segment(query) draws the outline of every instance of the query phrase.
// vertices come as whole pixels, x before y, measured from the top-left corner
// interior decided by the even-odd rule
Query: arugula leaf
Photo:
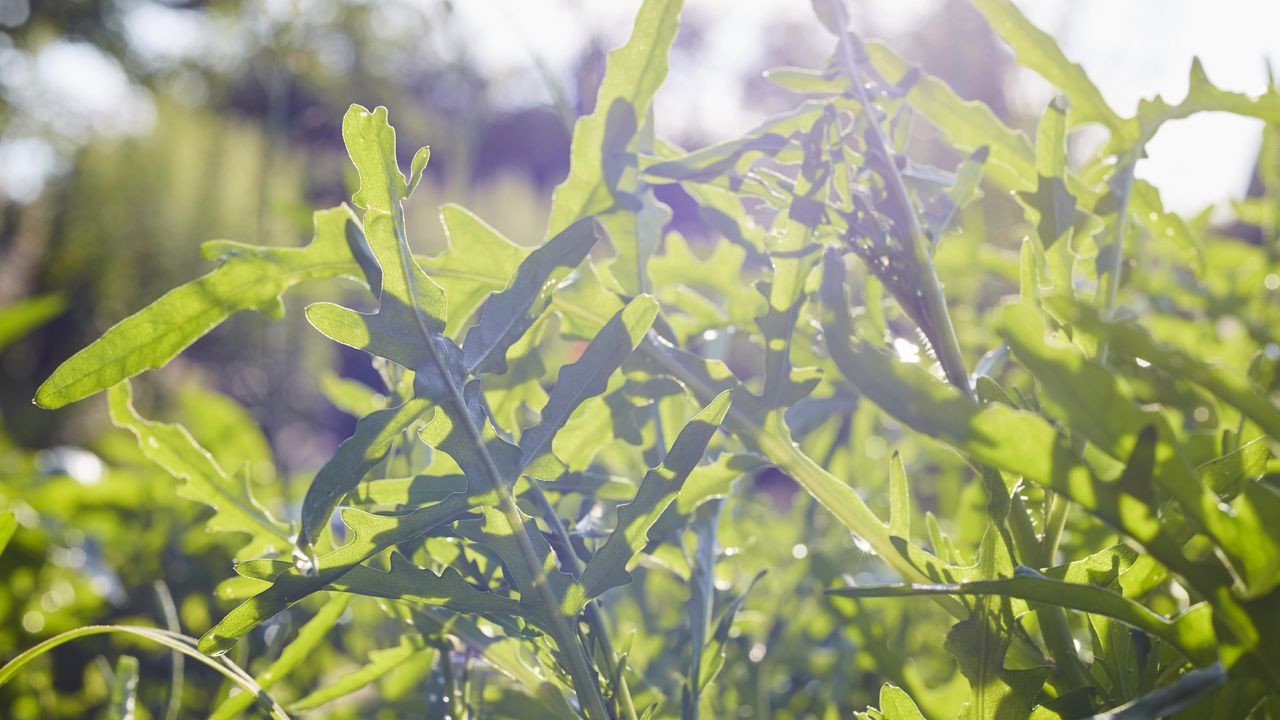
[[[201,247],[204,258],[218,262],[218,268],[198,279],[175,288],[151,304],[108,329],[103,336],[62,363],[38,389],[35,403],[47,409],[59,408],[92,395],[144,371],[162,367],[191,344],[240,310],[255,309],[277,319],[285,311],[280,295],[303,281],[353,275],[360,272],[347,247],[345,225],[355,220],[346,207],[315,212],[315,236],[311,243],[301,248],[264,248],[226,241],[212,241]]]
[[[253,498],[248,486],[227,476],[214,458],[192,438],[185,428],[179,425],[154,422],[143,417],[132,406],[132,386],[126,381],[109,389],[108,402],[112,423],[133,433],[144,456],[181,481],[177,494],[181,497],[208,505],[214,509],[214,515],[206,522],[206,529],[217,532],[234,532],[249,535],[248,541],[236,552],[238,558],[285,552],[291,544],[287,527],[276,520]]]
[[[580,582],[588,599],[598,596],[607,590],[630,582],[630,575],[626,569],[627,562],[648,542],[648,532],[664,511],[675,499],[685,480],[701,460],[706,448],[729,409],[733,393],[725,390],[696,415],[681,431],[660,466],[651,469],[645,476],[633,500],[619,508],[617,526],[584,569]]]
[[[636,17],[631,35],[626,44],[610,52],[606,60],[605,73],[591,114],[580,119],[575,125],[571,144],[569,176],[554,190],[548,236],[556,235],[581,219],[610,209],[618,201],[613,192],[618,180],[619,161],[625,159],[626,149],[639,127],[641,119],[647,117],[653,96],[667,75],[667,55],[678,29],[682,0],[644,0]]]

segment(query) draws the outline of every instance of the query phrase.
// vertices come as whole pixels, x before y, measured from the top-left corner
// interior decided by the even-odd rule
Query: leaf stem
[[[1104,319],[1111,320],[1117,304],[1120,280],[1124,262],[1124,244],[1126,237],[1129,205],[1131,200],[1136,160],[1142,148],[1138,147],[1133,152],[1133,156],[1125,160],[1117,172],[1121,174],[1119,192],[1119,205],[1113,227],[1112,253],[1103,302]],[[1103,365],[1107,362],[1109,343],[1103,339],[1098,352],[1098,359]]]
[[[587,602],[584,608],[584,615],[600,647],[603,671],[609,676],[617,674],[618,682],[615,688],[619,706],[626,720],[638,720],[626,679],[622,672],[617,672],[615,664],[615,650],[597,600],[593,598]],[[562,567],[576,579],[580,577],[583,569],[581,563],[572,548],[572,540],[564,523],[547,496],[540,480],[530,477],[530,494],[556,539]]]
[[[847,29],[848,17],[843,2],[830,2],[838,27],[842,28],[839,38],[840,57],[853,89],[855,98],[860,104],[870,127],[871,150],[880,154],[887,169],[882,175],[887,190],[902,209],[910,237],[912,258],[924,282],[920,290],[927,314],[938,337],[929,339],[939,345],[934,349],[949,381],[968,396],[973,397],[964,361],[942,288],[932,261],[930,246],[892,152],[877,118],[858,67],[854,35]]]
[[[1067,684],[1068,690],[1086,686],[1090,684],[1076,653],[1074,640],[1065,613],[1061,607],[1045,606],[1035,611],[1040,628],[1040,633],[1055,663],[1057,672]],[[1046,562],[1041,543],[1036,536],[1029,517],[1029,512],[1019,493],[1014,491],[1008,518],[1012,539],[1020,560],[1025,564],[1030,563],[1038,569],[1049,567],[1052,563],[1052,554]],[[1067,505],[1065,499],[1058,496],[1056,504]]]
[[[499,500],[499,508],[506,517],[524,560],[529,568],[538,598],[546,611],[547,627],[563,657],[583,710],[590,720],[608,720],[609,715],[604,705],[595,676],[576,630],[567,622],[526,529],[523,516],[506,481],[486,445],[480,429],[471,416],[461,388],[457,384],[417,306],[415,282],[409,263],[416,262],[409,251],[407,240],[403,233],[403,211],[397,201],[393,206],[402,270],[413,306],[413,315],[428,352],[440,371],[448,392],[448,401],[453,407],[458,419],[485,466]]]

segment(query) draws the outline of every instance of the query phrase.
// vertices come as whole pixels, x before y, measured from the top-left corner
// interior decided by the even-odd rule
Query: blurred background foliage
[[[517,77],[494,76],[469,43],[473,30],[453,2],[232,0],[160,3],[143,0],[0,0],[0,374],[0,504],[16,509],[20,529],[0,562],[0,661],[56,632],[92,623],[168,624],[197,635],[229,606],[214,590],[232,560],[224,542],[200,530],[200,507],[175,498],[172,479],[144,460],[129,434],[109,427],[102,398],[53,413],[32,406],[35,388],[59,362],[170,288],[205,271],[198,243],[217,237],[264,245],[300,245],[310,233],[310,210],[343,202],[353,181],[337,127],[350,102],[391,107],[405,148],[432,145],[432,171],[410,210],[420,251],[437,252],[446,240],[434,216],[443,202],[459,202],[517,242],[532,245],[543,238],[551,189],[567,171],[569,132],[577,116],[590,110],[607,49],[628,29],[626,21],[565,34],[573,60],[554,68],[528,50],[527,71]],[[916,697],[927,715],[950,712],[967,687],[949,659],[935,658],[938,625],[905,622],[910,604],[834,601],[820,592],[839,578],[875,571],[847,564],[854,540],[776,471],[763,471],[725,506],[720,541],[732,559],[717,566],[716,587],[742,589],[759,570],[772,569],[740,614],[727,651],[752,662],[727,664],[715,716],[811,717],[824,698],[840,698],[843,712],[872,703],[882,681],[937,687]],[[183,423],[215,456],[241,459],[265,503],[296,508],[307,479],[353,427],[347,378],[378,387],[379,375],[362,353],[339,351],[301,320],[305,298],[292,297],[283,323],[241,313],[137,388],[154,415]],[[863,34],[889,36],[894,47],[969,98],[984,101],[1013,127],[1033,127],[1040,107],[1008,95],[1021,76],[968,4],[945,0],[909,26],[880,23],[886,3],[852,3]],[[0,717],[87,717],[108,699],[117,641],[98,639],[67,645],[0,692]],[[976,260],[1016,286],[1018,209],[1010,200],[1006,216],[965,218],[965,227],[993,230],[959,235],[937,257],[961,329],[988,332],[977,312],[1006,291],[962,270]],[[752,58],[734,61],[737,106],[760,116],[792,106],[784,91],[760,79],[760,70],[777,65],[819,65],[830,44],[816,42],[807,2],[781,12]],[[918,503],[945,519],[960,545],[976,546],[962,518],[985,515],[980,487],[963,483],[960,459],[913,445],[904,449]],[[338,641],[325,646],[287,681],[296,691],[397,642],[398,628],[373,633],[383,614],[374,601],[356,599],[346,611]],[[863,477],[869,498],[888,482],[881,472],[900,428],[864,402],[847,421],[862,446],[845,444],[826,461],[836,475]],[[419,648],[360,702],[393,717],[441,699],[436,647]],[[637,574],[641,590],[618,601],[619,627],[678,628],[685,609],[637,602],[637,598],[686,598],[679,557],[669,571]],[[687,68],[724,63],[724,48],[708,39],[725,5],[692,3],[674,51],[671,85],[681,87]],[[303,604],[235,658],[254,671],[315,608]],[[673,209],[672,225],[696,246],[717,238],[673,185],[658,193]],[[187,665],[183,707],[211,707],[229,689],[216,673]],[[1245,200],[1239,213],[1252,224],[1220,228],[1256,245],[1275,227],[1274,207]],[[705,122],[679,118],[661,134],[691,148],[727,136]],[[630,649],[639,667],[660,667],[660,654],[681,652],[652,631]],[[136,646],[144,678],[168,677],[173,660],[165,653]],[[145,707],[163,708],[174,686],[145,681],[139,697]],[[770,527],[769,538],[737,535],[743,527]],[[1208,257],[1228,269],[1235,264],[1228,248]],[[1262,153],[1280,153],[1273,137]],[[225,432],[238,424],[261,432]]]

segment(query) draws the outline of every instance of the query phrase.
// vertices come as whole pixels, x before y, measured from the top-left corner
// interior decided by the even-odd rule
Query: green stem
[[[615,690],[622,715],[626,720],[637,720],[637,715],[625,676],[622,672],[616,672],[614,646],[596,599],[591,599],[585,606],[584,615],[600,647],[603,668],[607,677],[617,674],[618,682]],[[580,577],[583,568],[572,547],[571,538],[564,523],[547,496],[540,480],[530,477],[530,494],[556,539],[562,551],[557,553],[563,569],[570,573],[575,579]]]
[[[1060,607],[1041,607],[1036,613],[1042,637],[1055,664],[1058,673],[1066,683],[1068,690],[1086,686],[1091,684],[1078,658],[1065,611]],[[1051,563],[1044,562],[1041,544],[1037,538],[1031,523],[1028,510],[1019,493],[1014,492],[1012,499],[1009,520],[1013,542],[1020,560],[1040,568],[1048,567]]]
[[[682,720],[698,720],[700,714],[701,680],[701,660],[713,622],[714,597],[715,593],[714,570],[716,551],[716,536],[722,501],[713,500],[702,507],[692,525],[693,534],[697,537],[697,549],[692,562],[690,584],[691,588],[688,607],[691,631],[687,702],[682,709]]]
[[[1105,292],[1103,298],[1103,314],[1106,319],[1111,319],[1117,305],[1120,282],[1124,261],[1124,243],[1127,229],[1128,213],[1132,192],[1136,159],[1142,148],[1136,148],[1132,157],[1123,163],[1117,172],[1122,173],[1119,191],[1120,195],[1116,218],[1113,224],[1112,253]],[[1108,345],[1104,338],[1098,352],[1098,361],[1103,364],[1107,363]]]
[[[1036,533],[1030,517],[1030,511],[1027,507],[1020,493],[1015,490],[1011,495],[1011,502],[1008,520],[1011,536],[1019,557],[1019,561],[1025,564],[1034,564],[1039,562],[1040,555],[1040,541]]]
[[[487,447],[482,433],[469,412],[462,390],[448,369],[447,364],[415,301],[412,313],[429,354],[439,369],[448,393],[447,400],[483,463],[498,497],[500,511],[505,515],[523,559],[530,570],[538,599],[545,609],[548,631],[563,657],[583,711],[590,720],[609,720],[593,671],[576,629],[570,626],[548,581],[541,562],[525,527],[524,518],[504,477]],[[413,274],[409,270],[414,260],[408,249],[407,239],[403,234],[403,209],[396,203],[392,206],[396,214],[394,225],[398,234],[402,270],[410,298],[417,298]]]
[[[1067,498],[1057,493],[1046,490],[1046,502],[1048,506],[1045,515],[1045,525],[1044,532],[1040,545],[1039,561],[1042,567],[1052,566],[1056,557],[1062,534],[1065,528],[1071,504]]]
[[[854,38],[851,32],[845,30],[840,33],[839,46],[842,64],[849,77],[855,97],[862,107],[870,128],[869,140],[872,144],[871,150],[880,154],[887,169],[883,174],[887,191],[902,210],[907,222],[913,260],[924,282],[920,290],[927,314],[937,336],[928,338],[939,347],[933,348],[949,381],[968,396],[973,397],[963,357],[942,289],[931,258],[929,242],[921,225],[905,183],[894,161],[894,155],[877,119],[858,66]],[[840,28],[848,28],[848,19],[843,2],[831,2]]]

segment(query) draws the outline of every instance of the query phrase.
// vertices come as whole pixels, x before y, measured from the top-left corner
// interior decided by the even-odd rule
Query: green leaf
[[[604,393],[610,378],[637,346],[651,327],[658,311],[658,303],[651,296],[641,295],[630,302],[611,319],[590,343],[577,360],[561,368],[556,384],[540,414],[540,422],[523,433],[521,440],[521,464],[526,465],[549,449],[553,437],[567,422],[574,411],[586,400]]]
[[[727,496],[734,481],[761,467],[766,463],[758,456],[746,454],[722,454],[714,462],[696,467],[682,485],[676,499],[675,508],[677,513],[684,516],[689,516],[703,503],[709,500]]]
[[[890,460],[890,487],[889,496],[890,500],[889,527],[890,533],[895,536],[906,539],[910,539],[910,520],[911,504],[909,487],[900,453],[895,450]]]
[[[952,228],[961,211],[972,202],[981,196],[980,188],[989,156],[989,147],[984,145],[971,153],[957,168],[954,181],[946,191],[946,199],[949,205],[945,214],[939,219],[930,223],[929,232],[935,243]]]
[[[1040,122],[1037,133],[1036,160],[1038,179],[1037,187],[1034,193],[1019,193],[1020,200],[1034,210],[1037,217],[1037,230],[1043,248],[1048,249],[1060,240],[1074,226],[1076,210],[1076,198],[1068,192],[1066,185],[1066,102],[1061,96],[1050,103]]]
[[[335,594],[298,632],[297,636],[286,646],[277,659],[255,678],[260,688],[268,689],[310,659],[330,638],[330,634],[345,612],[349,602],[349,596]],[[241,693],[227,698],[210,716],[210,720],[231,720],[250,708],[257,698],[251,694]]]
[[[1095,716],[1095,720],[1157,720],[1161,718],[1174,717],[1226,683],[1228,679],[1228,673],[1219,663],[1204,669],[1188,671],[1169,684],[1131,702]]]
[[[214,509],[214,514],[205,525],[209,531],[244,533],[250,537],[237,553],[237,557],[250,557],[265,554],[285,552],[291,544],[287,527],[278,522],[254,500],[247,486],[227,476],[214,458],[192,438],[183,426],[150,421],[140,415],[132,406],[132,389],[127,381],[111,388],[108,397],[111,420],[117,426],[133,433],[144,456],[183,482],[177,491],[180,497],[202,503]]]
[[[525,616],[547,629],[553,621],[549,614],[559,612],[564,617],[574,617],[586,602],[574,584],[572,576],[560,570],[549,544],[531,519],[521,517],[526,533],[539,564],[532,568],[523,555],[516,529],[505,513],[493,507],[480,507],[481,518],[458,521],[457,526],[459,535],[473,541],[487,546],[495,552],[502,561],[507,579],[525,600],[521,605]],[[556,607],[534,604],[540,602],[538,585],[544,582],[561,605]]]
[[[1129,137],[1131,126],[1111,108],[1081,66],[1068,60],[1053,37],[1036,27],[1025,18],[1011,0],[971,0],[973,5],[985,18],[995,32],[1013,49],[1017,62],[1040,75],[1065,93],[1071,102],[1071,125],[1096,121],[1111,130],[1114,136]]]
[[[645,175],[664,180],[703,182],[731,173],[743,158],[758,153],[767,156],[774,156],[790,145],[793,137],[811,127],[825,110],[825,103],[805,102],[795,110],[773,116],[736,139],[704,147],[671,159],[664,159],[645,168]]]
[[[320,392],[330,404],[352,417],[360,418],[385,407],[387,398],[378,391],[359,381],[339,376],[333,373],[326,373],[320,377]]]
[[[548,378],[548,365],[553,362],[553,353],[547,349],[560,335],[561,322],[559,313],[545,312],[507,352],[508,370],[504,374],[486,376],[484,384],[484,391],[493,421],[497,426],[514,429],[528,424],[529,413],[544,405],[549,397],[544,385]]]
[[[1032,603],[1031,607],[1054,606],[1097,614],[1118,620],[1168,642],[1194,662],[1203,665],[1213,662],[1217,658],[1216,639],[1200,614],[1180,616],[1172,620],[1160,616],[1139,603],[1113,591],[1095,585],[1069,582],[1049,577],[1025,568],[1020,568],[1015,577],[950,584],[910,584],[838,588],[827,592],[834,595],[849,597],[900,597],[942,594],[956,595],[993,596],[1023,599]]]
[[[960,711],[959,720],[1027,720],[1035,704],[1035,699],[1050,671],[1048,667],[1023,670],[1010,670],[1003,665],[1008,642],[1007,637],[997,637],[984,620],[974,618],[959,622],[947,633],[945,644],[948,651],[956,658],[961,672],[970,683],[970,700]]]
[[[898,687],[886,682],[881,688],[879,696],[879,707],[883,720],[926,720],[915,703],[905,691]]]
[[[841,95],[847,91],[848,83],[842,78],[837,76],[833,77],[826,73],[805,68],[793,67],[780,67],[767,70],[762,74],[765,79],[791,91],[808,95]]]
[[[1280,123],[1280,91],[1272,84],[1262,95],[1253,97],[1240,93],[1224,91],[1215,86],[1208,78],[1199,57],[1194,57],[1190,68],[1188,93],[1183,100],[1175,105],[1171,105],[1158,96],[1151,100],[1140,100],[1136,118],[1143,141],[1149,140],[1165,122],[1183,118],[1202,112],[1227,112],[1242,116],[1257,118],[1272,124]]]
[[[766,301],[747,279],[755,275],[747,260],[748,252],[740,246],[725,242],[716,244],[707,258],[700,258],[693,251],[688,241],[679,233],[673,232],[667,235],[663,252],[652,260],[649,269],[656,286],[660,288],[674,286],[690,288],[699,294],[714,301],[723,312],[729,324],[748,324],[764,313]],[[672,309],[687,311],[687,308],[677,305]]]
[[[353,435],[342,442],[333,455],[319,470],[309,486],[302,504],[300,529],[296,545],[306,553],[329,522],[334,510],[365,476],[385,455],[394,441],[410,430],[433,408],[432,403],[422,398],[413,398],[398,407],[375,411],[359,420]]]
[[[1085,583],[1099,586],[1108,587],[1118,580],[1121,574],[1127,571],[1139,557],[1138,552],[1126,544],[1117,544],[1079,560],[1063,565],[1044,570],[1043,574],[1047,577],[1072,583]]]
[[[396,150],[396,132],[389,124],[387,108],[379,106],[372,111],[353,103],[343,117],[342,134],[348,154],[359,175],[360,185],[353,197],[354,204],[366,210],[375,209],[391,214],[408,195],[408,185],[398,166]],[[428,156],[419,151],[412,163],[419,177]]]
[[[7,510],[0,513],[0,554],[2,554],[15,533],[17,528],[17,521],[16,516],[12,510]]]
[[[407,197],[414,192],[421,180],[430,158],[430,147],[422,147],[416,152],[411,160],[410,172],[407,179],[405,196]]]
[[[1133,179],[1130,197],[1130,212],[1154,237],[1179,249],[1183,258],[1192,263],[1197,274],[1204,274],[1206,266],[1204,241],[1200,234],[1194,229],[1179,215],[1165,210],[1159,190],[1145,180]]]
[[[490,293],[503,290],[520,264],[529,254],[529,250],[514,244],[470,211],[458,205],[450,203],[441,206],[440,215],[448,242],[448,248],[436,257],[419,259],[419,263],[444,290],[448,298],[447,328],[452,334],[472,315]]]
[[[206,258],[220,263],[216,269],[200,278],[173,289],[142,310],[111,327],[103,336],[61,364],[37,391],[36,403],[48,409],[58,408],[87,397],[149,369],[162,367],[195,341],[235,313],[247,309],[255,309],[277,318],[284,310],[279,296],[299,282],[359,273],[346,243],[344,225],[355,220],[347,208],[336,208],[315,213],[315,235],[312,242],[303,248],[263,248],[225,241],[207,242],[201,250]]]
[[[402,516],[380,516],[352,509],[343,510],[342,518],[349,531],[346,544],[322,556],[313,564],[306,562],[298,564],[275,561],[252,561],[238,567],[237,571],[272,580],[271,586],[235,608],[200,638],[200,651],[212,655],[223,655],[251,630],[297,602],[336,581],[382,550],[417,537],[441,525],[454,521],[469,509],[471,502],[461,494],[456,494],[439,503],[421,508]],[[264,568],[270,572],[250,572],[255,568]]]
[[[83,637],[102,634],[120,634],[151,641],[187,656],[215,670],[233,682],[245,693],[261,702],[272,718],[279,720],[288,720],[288,715],[246,672],[227,659],[210,657],[196,648],[192,638],[168,631],[144,627],[121,625],[92,625],[74,629],[47,639],[20,654],[0,668],[0,686],[6,684],[20,671],[40,656],[67,642]]]
[[[647,544],[649,530],[669,505],[674,501],[684,482],[701,460],[706,448],[728,411],[732,398],[731,391],[724,391],[696,415],[680,432],[661,465],[648,471],[631,503],[619,507],[617,525],[604,544],[587,565],[580,579],[587,599],[596,597],[611,588],[626,584],[631,580],[625,565]]]
[[[440,574],[416,566],[399,553],[391,553],[390,570],[385,572],[365,565],[357,566],[330,585],[332,589],[343,592],[388,599],[399,599],[422,604],[444,607],[456,612],[521,616],[524,610],[519,602],[507,597],[475,588],[464,579],[457,569],[448,566]]]
[[[944,81],[921,72],[908,92],[905,100],[939,130],[951,145],[962,152],[972,153],[983,147],[990,149],[985,174],[1002,187],[1009,190],[1028,191],[1034,188],[1037,175],[1035,151],[1025,135],[1008,127],[984,103],[962,99]],[[912,67],[882,43],[868,42],[865,47],[872,64],[892,83],[897,83]]]
[[[1266,438],[1258,437],[1232,452],[1206,462],[1195,468],[1195,475],[1218,495],[1230,498],[1237,496],[1247,483],[1252,483],[1265,474],[1271,454]]]
[[[1267,398],[1267,394],[1243,373],[1232,372],[1204,363],[1187,350],[1158,342],[1137,323],[1109,322],[1103,319],[1096,309],[1060,296],[1045,300],[1048,308],[1059,318],[1079,330],[1133,358],[1139,358],[1170,374],[1201,386],[1254,421],[1273,439],[1280,439],[1280,409]]]
[[[1063,178],[1067,169],[1066,119],[1069,102],[1065,96],[1057,96],[1050,102],[1037,127],[1036,144],[1036,169],[1039,176]]]
[[[1129,455],[1149,427],[1157,443],[1153,479],[1176,500],[1189,519],[1204,530],[1230,559],[1252,596],[1264,594],[1280,582],[1280,496],[1269,492],[1245,494],[1225,513],[1217,497],[1196,479],[1165,416],[1157,410],[1139,409],[1117,377],[1100,365],[1090,361],[1060,340],[1045,341],[1048,334],[1042,313],[1032,305],[1016,304],[1004,307],[1000,333],[1021,363],[1033,373],[1055,410],[1066,419],[1071,428],[1116,459]],[[1198,377],[1203,382],[1213,382],[1219,391],[1232,391],[1225,378]]]
[[[320,303],[307,307],[307,316],[312,325],[335,341],[384,357],[408,369],[416,369],[435,354],[426,344],[445,328],[446,302],[444,292],[421,268],[409,251],[401,203],[407,192],[406,183],[396,164],[395,132],[388,123],[386,108],[380,107],[372,112],[353,104],[344,117],[343,134],[349,154],[359,173],[361,185],[354,198],[355,203],[365,209],[363,224],[368,244],[381,270],[382,278],[378,312],[367,315],[332,303]]]
[[[639,127],[640,119],[648,116],[651,100],[667,74],[667,55],[678,29],[682,0],[644,0],[636,17],[631,35],[626,44],[610,52],[606,60],[605,70],[592,113],[579,119],[574,128],[570,154],[570,166],[567,178],[553,193],[548,235],[558,234],[578,220],[611,209],[615,204],[614,188],[618,182],[616,164]]]
[[[107,710],[104,716],[106,720],[132,720],[136,717],[137,693],[139,678],[139,666],[137,658],[129,655],[123,655],[118,658],[115,668],[115,674],[111,687]]]
[[[608,263],[609,276],[625,296],[632,296],[650,291],[648,265],[659,244],[665,228],[672,218],[672,211],[666,204],[658,201],[651,186],[639,176],[639,153],[653,153],[655,144],[653,115],[651,110],[632,142],[606,130],[605,175],[616,200],[616,209],[598,216],[599,221],[608,234],[617,256]],[[615,149],[609,149],[609,144],[615,140],[621,144]]]
[[[59,293],[50,293],[20,300],[4,306],[0,307],[0,351],[62,313],[67,304],[63,295]]]
[[[314,709],[355,692],[386,675],[402,665],[414,662],[414,658],[433,657],[436,652],[435,648],[426,646],[421,637],[415,634],[401,636],[399,644],[393,647],[375,650],[369,652],[369,661],[358,669],[343,675],[331,684],[324,686],[289,704],[286,710],[296,713]]]
[[[572,224],[529,255],[519,266],[515,275],[505,289],[489,298],[478,321],[468,332],[463,345],[463,362],[468,372],[501,373],[506,372],[506,354],[508,349],[518,341],[550,304],[553,293],[564,279],[575,270],[596,243],[597,237],[592,219],[585,218]]]

